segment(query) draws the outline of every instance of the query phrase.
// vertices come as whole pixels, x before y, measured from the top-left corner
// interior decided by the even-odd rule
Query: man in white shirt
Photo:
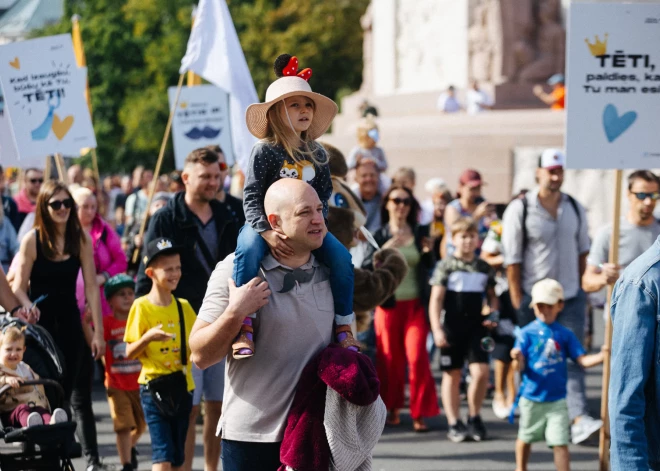
[[[466,94],[467,110],[468,114],[477,114],[487,110],[493,109],[494,103],[488,94],[479,88],[477,80],[472,80],[470,87]]]

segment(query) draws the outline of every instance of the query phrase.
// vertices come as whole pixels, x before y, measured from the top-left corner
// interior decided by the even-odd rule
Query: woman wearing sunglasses
[[[423,242],[428,235],[428,225],[424,228],[417,225],[419,206],[410,189],[393,185],[383,199],[381,218],[384,226],[373,235],[381,248],[396,248],[403,254],[408,266],[408,273],[395,292],[393,296],[376,308],[374,322],[377,349],[376,364],[381,386],[381,396],[388,409],[388,425],[395,426],[400,423],[399,411],[404,405],[404,394],[406,363],[407,358],[410,389],[410,407],[414,431],[425,432],[429,430],[424,421],[424,417],[431,417],[439,414],[438,401],[426,346],[427,335],[429,330],[425,308],[428,304],[428,276],[435,263],[434,253]],[[373,254],[376,250],[372,248],[362,268],[373,268]]]
[[[66,368],[62,383],[67,399],[71,401],[78,424],[79,437],[90,466],[97,465],[99,460],[96,439],[96,432],[89,394],[91,376],[85,361],[92,358],[99,359],[105,351],[101,307],[91,238],[83,229],[74,206],[72,195],[63,183],[51,180],[42,185],[36,203],[34,229],[25,236],[20,245],[18,264],[13,286],[16,295],[24,307],[31,308],[35,299],[42,299],[37,309],[38,323],[50,333],[63,355]],[[76,284],[78,273],[81,268],[85,286],[85,295],[90,306],[95,330],[89,347],[85,341],[80,315],[76,299]]]

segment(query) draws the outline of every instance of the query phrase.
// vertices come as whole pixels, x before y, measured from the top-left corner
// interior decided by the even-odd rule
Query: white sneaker
[[[506,404],[500,401],[493,400],[492,405],[493,411],[496,417],[500,419],[508,419],[511,409],[505,405]]]
[[[571,435],[573,444],[579,444],[585,441],[595,433],[599,431],[603,425],[603,421],[599,419],[595,419],[587,415],[580,416],[580,420],[571,426]]]
[[[56,408],[53,412],[51,416],[50,422],[51,426],[52,424],[63,423],[68,421],[68,417],[66,411],[60,408]]]
[[[28,415],[26,425],[28,427],[36,426],[44,424],[43,419],[39,413],[35,412],[32,412]]]

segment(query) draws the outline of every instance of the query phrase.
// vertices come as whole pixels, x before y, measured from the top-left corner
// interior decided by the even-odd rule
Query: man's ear
[[[189,174],[186,168],[184,166],[184,169],[181,175],[181,181],[182,181],[184,185],[186,185],[189,178]]]
[[[267,219],[272,229],[275,230],[281,229],[281,222],[280,217],[276,214],[269,214],[268,216],[267,214]]]

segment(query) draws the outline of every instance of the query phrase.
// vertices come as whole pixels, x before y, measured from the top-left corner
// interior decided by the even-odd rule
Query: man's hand
[[[165,341],[170,340],[173,336],[173,334],[168,333],[162,330],[163,323],[160,323],[147,331],[144,336],[149,342],[158,341]]]
[[[6,380],[6,384],[10,385],[12,388],[17,389],[21,387],[23,380],[22,378],[14,377],[7,377]]]
[[[601,275],[603,278],[606,285],[612,285],[619,279],[621,266],[610,263],[605,263],[600,267],[601,271]]]
[[[294,252],[291,246],[287,243],[288,237],[273,230],[262,231],[260,234],[268,244],[274,257],[279,260],[285,257],[294,255]]]
[[[255,277],[246,284],[238,288],[232,278],[228,280],[229,290],[229,303],[227,310],[239,313],[245,317],[255,312],[268,303],[268,298],[271,294],[271,290],[268,287],[268,283],[260,278]]]
[[[433,332],[434,342],[435,340],[435,345],[439,348],[446,348],[450,346],[448,342],[447,341],[446,335],[443,329],[438,329]]]
[[[537,96],[544,95],[545,93],[543,86],[539,85],[535,85],[533,88],[533,92],[535,96]]]

